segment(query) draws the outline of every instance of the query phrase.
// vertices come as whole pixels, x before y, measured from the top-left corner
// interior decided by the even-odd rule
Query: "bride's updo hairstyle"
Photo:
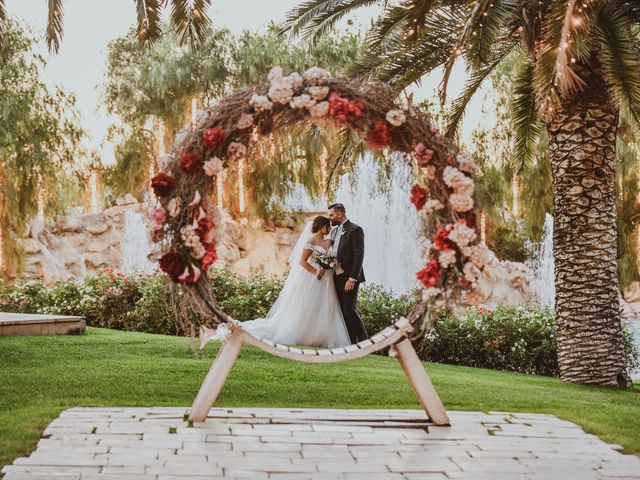
[[[322,229],[323,228],[331,225],[331,222],[329,218],[322,216],[318,216],[314,218],[312,225],[312,230],[311,228],[312,233],[316,233]]]

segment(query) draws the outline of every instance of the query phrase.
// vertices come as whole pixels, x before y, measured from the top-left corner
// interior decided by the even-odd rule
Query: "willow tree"
[[[275,64],[287,70],[303,71],[313,65],[322,65],[336,72],[354,60],[361,42],[358,37],[350,34],[328,35],[311,51],[293,43],[281,40],[276,25],[270,25],[262,32],[245,32],[236,38],[226,30],[210,30],[204,37],[201,45],[191,49],[181,47],[175,35],[168,34],[148,48],[140,47],[133,32],[110,43],[104,99],[109,112],[121,118],[122,124],[112,130],[122,138],[116,149],[116,166],[111,170],[110,185],[118,195],[128,192],[140,195],[148,186],[149,163],[153,161],[153,144],[159,141],[157,129],[148,128],[150,122],[163,122],[166,139],[170,139],[184,124],[190,122],[191,100],[196,97],[199,108],[210,106],[231,89],[254,84],[263,79]],[[246,165],[245,177],[251,178],[250,187],[253,201],[249,204],[251,212],[265,218],[276,214],[283,198],[292,191],[293,182],[304,184],[313,195],[324,189],[319,180],[319,163],[323,157],[334,159],[354,153],[347,148],[341,148],[346,133],[333,138],[325,136],[318,129],[297,127],[256,145]],[[237,172],[229,172],[227,188],[234,191]],[[231,195],[226,205],[237,210],[237,198]]]
[[[18,238],[24,236],[29,220],[37,215],[39,206],[45,215],[59,212],[64,202],[64,185],[68,185],[73,175],[72,167],[78,152],[78,145],[83,134],[76,109],[74,97],[59,89],[51,90],[39,80],[46,61],[41,56],[33,54],[35,40],[27,35],[17,24],[10,22],[5,25],[4,46],[0,53],[0,227],[2,242],[2,262],[0,273],[4,276],[14,276],[20,268],[22,252]]]
[[[391,81],[400,89],[421,79],[424,74],[439,67],[444,67],[441,95],[444,100],[452,68],[458,58],[465,58],[470,77],[462,95],[453,103],[448,134],[453,135],[468,103],[485,79],[514,50],[523,57],[514,92],[515,154],[526,159],[538,148],[537,140],[544,130],[548,136],[553,185],[555,226],[554,241],[558,358],[561,379],[574,382],[601,385],[620,385],[629,383],[624,357],[618,298],[616,227],[616,134],[620,109],[624,110],[636,125],[640,122],[640,49],[637,42],[640,23],[640,3],[621,0],[408,0],[401,2],[379,0],[308,0],[289,14],[285,28],[294,33],[316,40],[339,19],[364,5],[379,5],[384,9],[368,34],[368,53],[354,66],[354,72]]]

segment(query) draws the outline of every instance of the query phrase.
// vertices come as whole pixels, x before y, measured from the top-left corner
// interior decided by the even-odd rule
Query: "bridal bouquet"
[[[338,262],[336,255],[333,251],[327,251],[325,252],[321,252],[317,253],[316,258],[317,263],[325,270],[333,270],[337,266]],[[316,278],[321,279],[321,275]]]

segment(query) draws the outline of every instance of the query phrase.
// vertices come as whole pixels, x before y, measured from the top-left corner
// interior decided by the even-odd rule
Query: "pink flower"
[[[429,149],[422,143],[418,143],[414,149],[414,157],[417,161],[420,167],[426,167],[428,163],[431,159],[433,155],[433,150]]]
[[[148,212],[149,214],[149,218],[154,222],[159,225],[163,224],[166,219],[166,213],[164,208],[160,206],[155,206],[150,208]]]

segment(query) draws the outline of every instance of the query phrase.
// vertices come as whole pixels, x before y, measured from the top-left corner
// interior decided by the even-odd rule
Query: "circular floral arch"
[[[477,240],[473,197],[474,189],[473,174],[475,166],[470,157],[460,153],[448,139],[442,137],[425,112],[415,107],[402,108],[394,100],[396,96],[383,83],[364,83],[351,79],[333,77],[324,69],[313,67],[301,74],[294,72],[285,76],[280,67],[273,67],[268,76],[268,81],[253,88],[244,88],[224,98],[212,108],[200,113],[193,124],[186,127],[178,133],[170,154],[159,159],[160,172],[150,182],[160,203],[151,209],[154,241],[160,244],[160,267],[174,282],[184,284],[203,324],[227,322],[231,319],[219,305],[205,273],[217,259],[216,247],[224,234],[222,216],[211,195],[214,179],[224,168],[245,157],[255,135],[262,136],[296,123],[309,121],[328,128],[348,128],[356,132],[370,149],[385,149],[406,153],[402,157],[420,171],[419,181],[410,189],[411,200],[424,220],[424,236],[419,244],[426,266],[416,274],[423,287],[421,298],[409,318],[419,332],[438,309],[453,300],[473,303],[473,289],[491,252]]]

